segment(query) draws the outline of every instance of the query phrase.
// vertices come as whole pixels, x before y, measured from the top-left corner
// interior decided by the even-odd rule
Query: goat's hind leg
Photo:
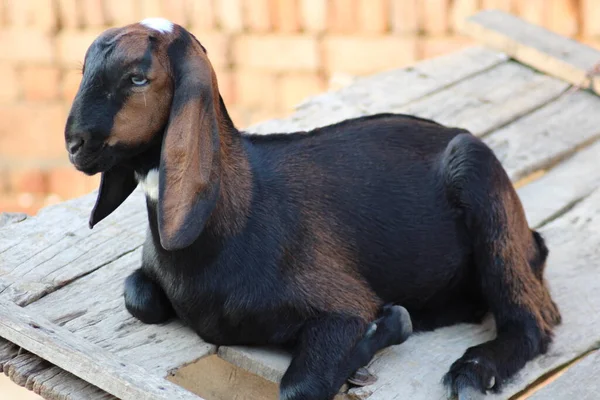
[[[126,308],[132,315],[141,321],[148,324],[158,324],[166,321],[175,315],[173,308],[162,288],[145,273],[142,269],[138,269],[125,279],[124,295]]]
[[[495,318],[497,329],[497,336],[494,340],[469,348],[461,358],[454,362],[444,380],[452,395],[458,395],[459,399],[473,399],[489,390],[499,391],[503,383],[523,367],[528,361],[545,352],[552,339],[552,329],[560,320],[560,315],[541,277],[536,276],[535,264],[544,263],[547,252],[540,252],[537,238],[528,226],[521,203],[506,173],[492,151],[478,139],[468,134],[459,134],[449,144],[440,163],[449,202],[462,211],[471,241],[481,291]]]
[[[412,321],[410,315],[406,309],[398,305],[387,304],[383,308],[380,317],[369,325],[367,331],[364,336],[354,349],[347,362],[344,369],[340,372],[340,376],[347,376],[352,373],[353,375],[347,380],[352,384],[363,386],[370,383],[374,377],[369,373],[363,367],[367,365],[378,351],[384,348],[394,345],[398,345],[406,341],[413,331]]]
[[[412,332],[409,314],[404,308],[397,306],[385,308],[380,318],[370,325],[361,318],[333,314],[307,322],[301,331],[291,364],[281,380],[280,400],[329,400],[333,398],[347,379],[359,368],[367,364],[378,350],[390,345],[402,343]]]

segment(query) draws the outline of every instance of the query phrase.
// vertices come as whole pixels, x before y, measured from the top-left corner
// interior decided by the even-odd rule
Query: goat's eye
[[[131,81],[134,85],[139,86],[144,86],[148,81],[145,77],[137,75],[131,77]]]

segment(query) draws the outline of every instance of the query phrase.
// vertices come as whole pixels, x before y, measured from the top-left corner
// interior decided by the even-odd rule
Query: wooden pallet
[[[290,118],[269,121],[249,129],[261,133],[303,130],[357,116],[381,112],[409,113],[468,129],[480,137],[495,151],[517,188],[530,224],[544,233],[551,251],[546,272],[551,290],[565,318],[548,353],[530,362],[502,393],[489,398],[592,399],[596,396],[600,337],[600,102],[593,84],[588,91],[568,92],[600,58],[599,52],[497,11],[485,11],[471,18],[464,27],[485,45],[422,62],[409,68],[389,71],[357,80],[348,87],[306,100]],[[96,193],[41,210],[39,215],[0,228],[0,338],[0,367],[16,382],[51,399],[199,399],[276,399],[278,383],[289,362],[289,355],[281,349],[216,346],[206,343],[178,321],[147,326],[132,318],[123,307],[122,280],[138,266],[146,228],[144,196],[137,190],[116,212],[90,231],[86,224]],[[338,397],[357,399],[445,399],[440,380],[453,361],[468,347],[494,337],[493,320],[480,325],[463,324],[416,335],[403,344],[382,350],[368,367],[379,377],[373,385],[348,390]]]

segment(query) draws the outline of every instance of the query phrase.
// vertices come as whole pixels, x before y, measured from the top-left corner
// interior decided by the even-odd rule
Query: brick
[[[254,109],[259,109],[276,110],[279,106],[279,101],[277,94],[278,79],[276,74],[269,72],[245,69],[237,70],[235,77],[236,85],[236,97],[238,105]]]
[[[88,176],[78,171],[73,166],[65,166],[51,169],[48,173],[48,193],[56,195],[64,199],[68,199],[86,194],[89,192],[88,188],[89,186],[88,181],[90,180]]]
[[[544,16],[546,7],[545,6],[546,0],[529,0],[525,1],[521,1],[516,3],[516,12],[518,16],[528,22],[539,25],[543,25]]]
[[[55,30],[57,26],[57,17],[55,8],[52,0],[23,0],[17,1],[13,0],[4,2],[6,7],[5,11],[7,23],[14,28],[26,28],[33,29],[44,32],[51,32]]]
[[[58,25],[58,16],[54,0],[29,0],[30,6],[32,6],[33,18],[33,25],[36,29],[48,32],[52,32],[56,30]]]
[[[293,73],[289,74],[285,74],[280,78],[280,82],[278,86],[280,93],[279,97],[282,105],[285,110],[292,111],[302,101],[308,97],[323,92],[326,88],[326,82],[324,78],[318,74],[314,73]]]
[[[81,18],[82,11],[81,9],[82,3],[77,0],[58,0],[58,13],[60,20],[62,29],[73,29],[77,28],[81,26]]]
[[[67,70],[63,72],[61,87],[61,97],[67,104],[71,104],[78,90],[82,77],[81,70]]]
[[[265,33],[271,31],[273,27],[271,4],[271,0],[244,0],[243,6],[244,10],[244,24],[250,32],[257,33]]]
[[[600,39],[590,38],[584,38],[579,40],[580,42],[597,50],[600,50]]]
[[[121,26],[126,25],[140,21],[139,9],[136,7],[137,3],[135,0],[104,0],[106,12],[106,17],[110,25],[117,26]]]
[[[82,9],[82,21],[84,26],[88,28],[95,28],[102,27],[107,25],[107,20],[105,15],[105,11],[102,0],[83,0],[80,2],[80,6]]]
[[[0,75],[2,78],[2,83],[0,86],[0,103],[9,103],[15,101],[19,97],[20,91],[19,82],[16,69],[12,64],[8,64],[0,63]]]
[[[190,2],[189,6],[190,12],[190,26],[195,29],[204,30],[209,30],[214,28],[217,26],[216,19],[216,11],[213,0],[189,0]]]
[[[316,70],[319,66],[319,56],[317,39],[313,36],[309,35],[285,35],[247,35],[239,37],[234,41],[233,50],[233,59],[234,63],[247,67],[260,69],[284,71],[293,70],[299,71]]]
[[[86,193],[92,192],[94,190],[98,189],[100,185],[101,174],[95,174],[97,175],[89,176],[86,179]]]
[[[43,101],[54,100],[58,98],[60,90],[60,70],[57,68],[49,66],[25,66],[21,73],[21,83],[24,99],[34,101]]]
[[[422,38],[419,44],[420,51],[419,52],[419,59],[423,59],[435,57],[457,51],[464,48],[476,44],[473,39],[464,36],[452,35],[454,36],[432,37],[426,37]]]
[[[577,35],[578,31],[578,5],[572,0],[547,0],[546,7],[546,11],[544,25],[549,29],[562,35],[569,37],[573,37]],[[596,24],[598,24],[598,20],[596,20]]]
[[[328,6],[329,2],[321,0],[300,0],[299,9],[299,13],[301,17],[301,25],[304,30],[308,32],[314,32],[319,33],[325,30],[327,24]]]
[[[64,106],[59,103],[48,103],[46,104],[24,104],[0,106],[0,160],[3,156],[18,154],[21,159],[45,157],[56,157],[67,158],[63,135],[67,114]]]
[[[269,110],[261,109],[259,110],[251,110],[248,114],[248,120],[247,125],[253,125],[269,120],[276,118],[281,118],[285,116],[285,112],[278,110]],[[277,133],[276,131],[272,133]]]
[[[212,31],[202,32],[192,30],[191,31],[206,49],[208,56],[213,67],[217,68],[229,66],[231,63],[231,37],[229,34]]]
[[[466,19],[477,12],[479,9],[479,0],[454,0],[451,7],[450,12],[450,21],[451,27],[455,32],[459,32],[464,24]]]
[[[226,105],[226,107],[237,102],[236,92],[236,87],[235,73],[230,69],[215,69],[215,73],[216,73],[219,91]]]
[[[419,7],[418,0],[391,0],[391,26],[392,32],[402,34],[416,34],[421,28],[420,8]]]
[[[242,0],[218,0],[215,5],[218,18],[221,28],[226,31],[235,33],[240,32],[244,29],[242,6]]]
[[[57,50],[57,60],[61,66],[70,67],[70,68],[79,67],[83,65],[85,54],[92,43],[98,36],[102,30],[94,29],[93,30],[79,31],[64,30],[59,33],[56,38]]]
[[[162,0],[139,0],[140,14],[140,20],[147,18],[157,17],[162,15]],[[193,1],[189,0],[189,3],[193,3]]]
[[[16,28],[24,28],[28,27],[31,23],[31,17],[29,8],[29,4],[27,0],[23,1],[5,1],[4,4],[6,16],[6,20],[9,26]]]
[[[44,32],[27,29],[8,29],[0,31],[0,61],[8,61],[22,63],[43,63],[50,64],[55,60],[54,51],[54,45],[52,36]]]
[[[8,196],[0,196],[0,212],[14,212],[25,213],[29,215],[35,215],[42,206],[43,204],[42,196],[37,196],[27,193],[20,194],[15,194]]]
[[[429,35],[441,35],[446,34],[449,30],[449,22],[450,0],[422,0],[420,3],[422,8],[420,12],[421,12],[423,27],[424,32]]]
[[[41,168],[28,168],[26,169],[9,170],[9,192],[15,193],[26,192],[30,193],[43,194],[47,193],[48,188],[47,181],[47,175]]]
[[[580,4],[581,11],[581,15],[583,27],[582,32],[584,36],[600,36],[600,3],[596,0],[581,0],[581,6]]]
[[[329,36],[324,39],[325,68],[328,73],[368,74],[384,70],[402,67],[415,61],[416,55],[416,39],[411,37],[391,36]]]
[[[530,0],[521,0],[482,0],[482,9],[497,9],[508,13],[512,13],[515,9],[516,3],[526,2]]]
[[[189,26],[188,21],[188,15],[186,15],[187,0],[170,0],[167,2],[164,1],[160,4],[162,5],[161,12],[161,16],[168,19],[173,22],[182,26]]]
[[[271,0],[272,5],[273,21],[274,29],[280,32],[293,33],[300,31],[300,20],[298,2],[297,0]]]
[[[335,33],[355,33],[355,28],[358,24],[358,0],[330,0],[328,10],[327,21],[328,31]]]
[[[373,33],[383,33],[389,30],[389,17],[388,0],[359,0],[359,10],[358,12],[360,29],[364,32]]]

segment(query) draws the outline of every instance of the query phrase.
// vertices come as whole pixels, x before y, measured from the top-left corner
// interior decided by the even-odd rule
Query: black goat
[[[444,381],[458,397],[497,389],[530,359],[546,351],[560,316],[543,279],[543,271],[548,251],[541,236],[529,228],[519,199],[503,168],[491,150],[469,132],[407,115],[382,114],[348,120],[308,132],[264,136],[241,133],[234,127],[219,93],[217,80],[204,48],[188,31],[165,20],[153,19],[103,32],[89,48],[85,58],[83,78],[66,125],[65,139],[72,163],[86,174],[102,173],[100,192],[89,224],[93,226],[117,208],[140,183],[146,192],[149,229],[141,267],[125,281],[125,303],[132,315],[147,323],[161,323],[176,314],[205,340],[222,345],[293,345],[293,360],[281,383],[281,399],[331,400],[343,383],[381,348],[405,341],[411,331],[411,318],[415,330],[425,330],[460,322],[477,322],[490,310],[494,315],[498,330],[496,339],[473,347],[452,365]]]

